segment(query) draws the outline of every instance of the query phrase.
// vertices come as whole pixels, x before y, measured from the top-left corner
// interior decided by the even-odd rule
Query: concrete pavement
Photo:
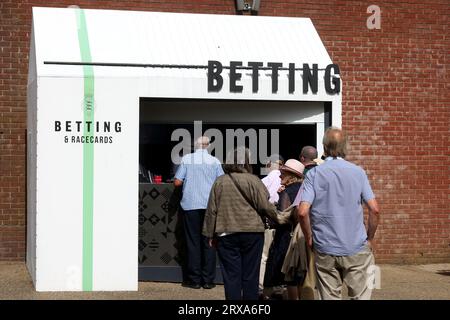
[[[23,262],[0,262],[0,300],[43,299],[115,299],[152,300],[224,300],[224,287],[220,285],[208,290],[183,288],[179,283],[145,282],[139,282],[139,290],[135,292],[96,292],[92,293],[76,292],[36,292],[34,288],[30,277]],[[432,300],[439,299],[450,300],[450,263],[446,264],[418,265],[380,265],[381,271],[381,288],[373,291],[373,300],[398,300],[419,299]]]

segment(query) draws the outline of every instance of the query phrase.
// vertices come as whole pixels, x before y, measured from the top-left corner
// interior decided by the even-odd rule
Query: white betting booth
[[[27,265],[37,291],[91,291],[138,290],[138,171],[140,98],[226,99],[231,100],[298,101],[300,107],[279,112],[284,122],[317,124],[317,144],[320,154],[325,122],[324,103],[331,104],[332,125],[341,126],[341,93],[326,90],[326,80],[334,87],[338,75],[326,77],[326,67],[332,63],[310,19],[296,18],[97,10],[84,10],[73,8],[33,8],[28,84]],[[302,67],[305,62],[313,70],[313,63],[318,65],[318,92],[302,91]],[[208,91],[208,65],[211,60],[223,64],[223,87]],[[262,62],[256,91],[252,85],[252,69],[229,69],[231,61],[241,62],[245,67],[251,62]],[[270,62],[283,63],[276,79],[279,88],[273,89],[273,69],[268,67]],[[289,88],[288,66],[295,63],[295,91]],[[169,121],[190,113],[181,104],[179,111],[164,115]],[[261,114],[245,114],[246,118],[274,119],[266,108]],[[242,74],[233,80],[242,90],[230,89],[230,72]],[[223,121],[232,121],[234,116],[222,111]],[[215,111],[210,109],[204,118],[214,118]],[[147,110],[146,117],[152,117],[152,110]],[[155,111],[154,118],[165,118]]]

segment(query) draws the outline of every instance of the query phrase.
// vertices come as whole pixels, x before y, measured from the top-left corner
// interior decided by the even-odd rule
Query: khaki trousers
[[[264,288],[264,279],[266,267],[266,263],[268,258],[269,251],[272,244],[275,231],[275,229],[265,229],[264,236],[264,244],[263,249],[260,266],[259,283],[259,289],[262,291]]]
[[[333,256],[320,253],[315,250],[315,266],[317,277],[317,287],[319,294],[319,298],[323,300],[338,300],[342,299],[342,284],[345,283],[348,289],[348,295],[350,299],[366,300],[370,300],[372,291],[368,284],[370,280],[369,267],[374,264],[374,257],[371,249],[366,245],[360,252],[352,256]]]

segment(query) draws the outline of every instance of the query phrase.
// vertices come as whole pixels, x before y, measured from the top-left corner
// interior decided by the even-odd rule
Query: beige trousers
[[[370,300],[372,291],[369,285],[370,278],[369,267],[374,264],[374,257],[371,249],[367,245],[360,252],[352,256],[332,256],[315,252],[315,266],[317,277],[317,287],[320,299],[325,300],[338,300],[342,299],[342,286],[344,282],[348,289],[349,299]]]
[[[266,263],[268,258],[269,251],[272,244],[275,231],[275,229],[265,229],[264,238],[264,244],[261,261],[260,266],[259,285],[259,289],[262,291],[264,288],[264,279],[266,267]]]

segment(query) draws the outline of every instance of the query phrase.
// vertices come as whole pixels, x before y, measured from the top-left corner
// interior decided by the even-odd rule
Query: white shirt
[[[272,204],[278,202],[279,198],[278,190],[281,186],[280,170],[272,170],[267,176],[262,179],[263,184],[265,185],[270,195],[269,200]]]

